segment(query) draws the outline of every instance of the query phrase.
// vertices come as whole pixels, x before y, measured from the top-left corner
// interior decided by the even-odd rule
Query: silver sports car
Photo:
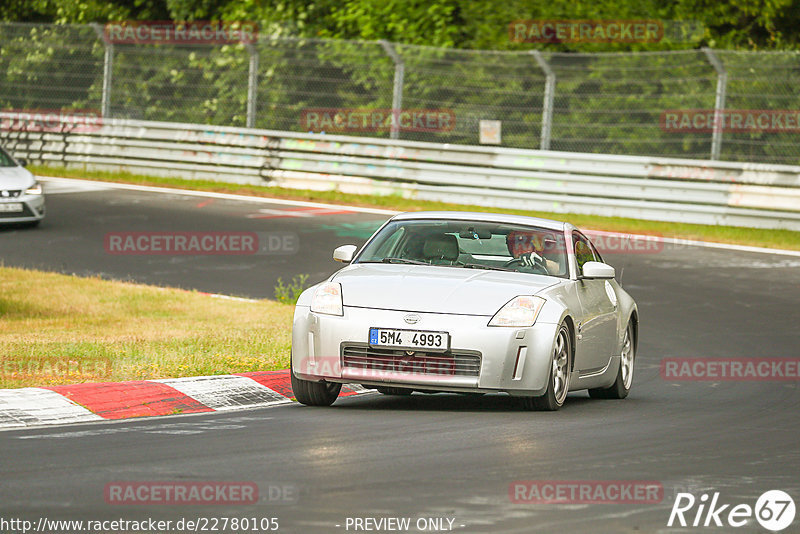
[[[389,395],[406,395],[414,391],[470,393],[505,392],[520,399],[526,409],[556,410],[562,406],[569,391],[588,390],[591,397],[624,399],[631,389],[638,334],[637,305],[615,280],[615,269],[605,263],[588,238],[569,223],[520,216],[454,212],[403,213],[390,219],[357,251],[354,245],[339,246],[333,253],[334,259],[349,265],[301,294],[294,315],[292,343],[292,385],[297,401],[309,405],[330,405],[335,401],[343,383],[358,383]]]

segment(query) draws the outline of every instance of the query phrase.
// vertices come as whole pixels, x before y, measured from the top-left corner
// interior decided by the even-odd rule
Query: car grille
[[[36,216],[32,211],[27,205],[28,204],[23,204],[23,212],[0,212],[0,219],[26,218],[32,217]]]
[[[400,372],[433,375],[458,376],[479,376],[481,365],[481,354],[476,351],[456,351],[440,352],[410,351],[371,347],[365,344],[349,344],[342,347],[342,363],[343,367],[366,369],[390,372]]]
[[[22,192],[22,190],[0,190],[0,198],[16,198],[20,196]]]

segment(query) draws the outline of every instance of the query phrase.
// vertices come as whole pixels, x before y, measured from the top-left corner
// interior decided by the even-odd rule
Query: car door
[[[602,370],[607,364],[616,344],[617,320],[617,300],[609,283],[601,279],[579,279],[576,284],[578,298],[581,308],[581,316],[577,324],[578,338],[576,357],[576,369],[582,374],[589,374]],[[573,248],[578,267],[578,274],[582,274],[582,266],[589,261],[602,261],[602,259],[586,237],[577,231],[573,233]]]

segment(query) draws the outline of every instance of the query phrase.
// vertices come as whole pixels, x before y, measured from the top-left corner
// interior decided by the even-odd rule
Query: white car
[[[451,212],[418,212],[397,215],[384,224],[357,253],[354,244],[335,249],[333,259],[350,264],[301,294],[294,314],[291,363],[295,399],[306,405],[330,405],[335,401],[343,383],[358,383],[386,394],[409,394],[413,391],[471,393],[504,392],[521,399],[527,409],[555,410],[561,407],[569,391],[587,390],[595,398],[625,398],[631,390],[639,324],[637,305],[615,280],[615,269],[605,263],[587,237],[569,223],[511,215]]]
[[[31,225],[37,225],[45,216],[45,202],[42,187],[31,172],[24,168],[25,161],[17,161],[6,151],[0,146],[0,223],[27,223]]]

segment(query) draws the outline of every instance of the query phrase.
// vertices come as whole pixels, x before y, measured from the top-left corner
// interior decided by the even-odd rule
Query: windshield
[[[564,239],[561,232],[538,227],[500,223],[448,220],[401,220],[388,223],[363,250],[355,263],[394,263],[431,265],[449,267],[501,270],[568,278],[567,255]]]
[[[0,146],[0,167],[14,167],[18,165],[5,150]]]

